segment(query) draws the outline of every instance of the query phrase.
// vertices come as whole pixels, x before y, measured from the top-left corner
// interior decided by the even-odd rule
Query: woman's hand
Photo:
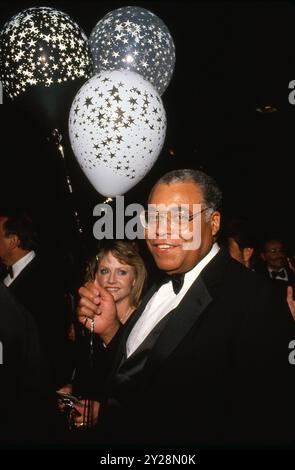
[[[80,299],[77,310],[78,319],[87,329],[91,330],[91,320],[94,320],[93,328],[94,333],[98,334],[106,345],[109,343],[120,327],[120,323],[118,319],[116,305],[112,295],[105,289],[99,285],[97,281],[89,282],[79,289]]]

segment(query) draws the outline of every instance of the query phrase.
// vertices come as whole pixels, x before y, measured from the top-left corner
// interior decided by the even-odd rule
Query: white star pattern
[[[91,74],[92,62],[87,39],[84,32],[78,26],[67,14],[48,7],[34,7],[20,12],[4,25],[0,35],[0,78],[9,97],[13,99],[26,90],[28,86],[41,84],[47,87],[53,84],[60,83],[80,77],[89,78]],[[28,69],[31,71],[29,76]]]
[[[113,184],[101,176],[106,172],[118,181],[122,194],[136,183],[151,169],[161,150],[164,142],[166,130],[166,116],[162,101],[157,92],[150,83],[137,73],[122,70],[120,71],[105,71],[93,77],[80,89],[73,102],[70,113],[69,124],[70,139],[74,153],[82,169],[92,184],[101,194],[110,193]],[[128,172],[125,167],[128,161]]]
[[[110,12],[97,23],[90,36],[89,41],[94,64],[94,72],[97,73],[105,69],[107,64],[109,70],[117,70],[123,68],[139,73],[155,87],[161,96],[172,78],[175,62],[175,48],[173,40],[168,29],[161,19],[148,10],[138,7],[124,7]],[[157,61],[153,58],[157,55]],[[126,57],[130,58],[126,62]]]

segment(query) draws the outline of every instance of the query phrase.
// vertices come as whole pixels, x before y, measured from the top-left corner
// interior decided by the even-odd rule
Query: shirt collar
[[[280,279],[284,279],[289,277],[288,276],[286,268],[282,268],[278,270],[277,271],[283,271],[284,273],[284,277],[282,278],[282,276],[279,276],[276,278]],[[272,272],[273,272],[277,270],[271,269],[269,267],[267,268],[269,273],[270,277],[272,277]]]
[[[202,258],[200,262],[193,268],[185,274],[185,281],[184,279],[185,284],[190,283],[188,284],[192,284],[193,282],[198,276],[205,267],[213,258],[218,252],[219,252],[220,248],[216,241],[212,246],[211,249],[204,258]]]
[[[32,259],[36,256],[35,251],[32,250],[24,256],[19,260],[12,265],[13,273],[13,278],[16,278],[25,267],[29,264]]]

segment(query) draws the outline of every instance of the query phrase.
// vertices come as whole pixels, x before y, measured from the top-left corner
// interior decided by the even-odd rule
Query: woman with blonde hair
[[[106,242],[104,246],[90,263],[86,275],[86,281],[91,280],[95,280],[103,287],[112,294],[116,303],[119,321],[124,324],[138,306],[141,299],[146,280],[146,269],[143,260],[139,254],[135,243],[123,241],[112,240]]]
[[[146,269],[143,261],[134,242],[119,240],[108,240],[88,265],[84,281],[96,281],[112,295],[116,303],[118,319],[122,324],[126,322],[139,305],[144,291],[147,275]],[[78,428],[91,427],[96,423],[99,409],[99,403],[100,387],[107,373],[104,357],[104,348],[99,337],[91,338],[89,331],[85,329],[84,335],[81,339],[84,344],[80,349],[78,360],[80,364],[77,368],[73,384],[63,387],[60,392],[72,393],[84,397],[75,406],[70,416],[71,425]],[[92,342],[92,356],[89,363],[89,346]],[[87,343],[85,349],[85,338]]]

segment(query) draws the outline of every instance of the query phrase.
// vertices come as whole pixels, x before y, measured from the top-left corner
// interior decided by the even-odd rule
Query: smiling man
[[[171,177],[167,176],[162,178],[153,189],[149,199],[149,207],[154,208],[162,206],[168,208],[167,217],[170,215],[170,220],[162,224],[157,223],[157,219],[153,216],[151,224],[155,223],[153,229],[148,232],[147,245],[152,254],[157,265],[160,269],[172,274],[177,273],[184,273],[190,270],[210,251],[213,241],[213,237],[217,234],[220,224],[220,213],[218,212],[221,201],[221,193],[216,189],[211,188],[212,192],[211,199],[205,202],[201,187],[196,185],[193,181],[186,180],[173,183],[173,188],[169,182]],[[192,250],[188,249],[193,237],[196,237],[195,243],[196,249]],[[173,214],[176,219],[175,226],[172,222]],[[194,223],[196,226],[194,231],[191,226]],[[198,233],[202,234],[199,240]],[[147,212],[153,214],[153,210]],[[146,221],[149,222],[149,214]],[[192,237],[188,239],[187,234]]]
[[[116,317],[116,310],[111,295],[99,285],[89,284],[80,289],[81,298],[78,309],[80,320],[90,329],[90,317],[94,322],[94,331],[102,337],[110,353],[110,372],[99,414],[97,443],[112,445],[173,446],[181,447],[188,446],[211,447],[290,445],[295,439],[293,428],[294,419],[292,366],[288,362],[288,346],[294,335],[291,315],[280,313],[287,307],[274,299],[268,284],[234,260],[216,244],[216,238],[220,224],[221,192],[213,179],[202,172],[193,170],[177,170],[164,175],[151,190],[148,208],[144,215],[147,245],[158,267],[164,274],[162,284],[153,286],[129,321],[122,328]]]

